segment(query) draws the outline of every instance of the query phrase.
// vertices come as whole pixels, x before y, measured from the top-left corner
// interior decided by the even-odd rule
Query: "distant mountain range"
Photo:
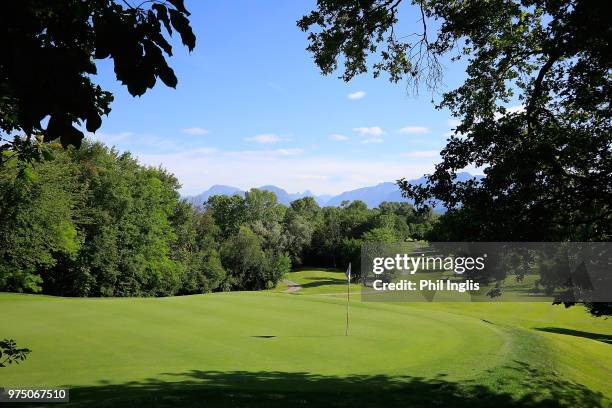
[[[304,197],[313,197],[320,206],[325,206],[328,201],[332,198],[332,195],[319,195],[317,196],[308,190],[302,193],[289,193],[283,189],[273,185],[264,185],[266,186],[256,187],[260,190],[264,190],[272,192],[277,196],[278,202],[288,206],[290,202]],[[239,195],[244,197],[245,191],[233,186],[219,185],[213,185],[212,187],[202,193],[195,196],[184,197],[192,204],[198,206],[206,203],[209,197],[216,195]]]
[[[366,203],[368,207],[374,208],[384,201],[397,202],[408,202],[412,201],[403,197],[396,183],[392,182],[385,182],[374,186],[365,187],[345,192],[334,196],[330,195],[314,195],[311,191],[307,190],[302,193],[289,193],[283,189],[273,185],[267,185],[256,188],[262,190],[266,190],[272,192],[277,196],[278,202],[285,205],[289,205],[291,201],[305,197],[313,197],[320,206],[338,206],[344,201],[351,201],[360,200]],[[217,195],[236,195],[244,196],[245,191],[235,187],[223,185],[214,185],[202,193],[195,196],[184,197],[193,205],[200,206],[206,202],[210,196]],[[464,181],[473,177],[480,178],[480,176],[474,176],[465,172],[457,173],[457,181]],[[414,180],[408,180],[412,184],[424,184],[426,179],[422,177]]]

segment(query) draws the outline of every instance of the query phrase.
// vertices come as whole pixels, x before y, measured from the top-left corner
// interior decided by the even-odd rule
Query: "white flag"
[[[350,281],[351,277],[351,263],[349,263],[348,268],[346,272],[347,279]]]

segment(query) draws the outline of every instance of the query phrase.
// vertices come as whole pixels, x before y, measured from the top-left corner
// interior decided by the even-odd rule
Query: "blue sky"
[[[453,124],[449,112],[435,110],[429,93],[423,89],[418,96],[407,90],[405,83],[391,84],[385,78],[373,79],[368,72],[346,84],[335,75],[323,77],[306,51],[306,35],[296,27],[295,21],[314,7],[314,1],[196,1],[186,2],[197,39],[196,48],[191,54],[175,41],[174,56],[169,60],[179,80],[176,91],[160,83],[140,98],[133,98],[114,78],[111,65],[107,60],[100,63],[97,81],[115,94],[112,111],[94,137],[121,150],[131,150],[143,163],[163,166],[175,174],[183,185],[182,194],[196,194],[215,184],[226,184],[244,188],[273,184],[292,192],[310,190],[318,194],[332,194],[403,177],[416,178],[432,170]],[[444,75],[445,89],[454,88],[464,77],[463,67],[446,61]],[[401,31],[412,32],[420,17],[409,6],[403,10]]]

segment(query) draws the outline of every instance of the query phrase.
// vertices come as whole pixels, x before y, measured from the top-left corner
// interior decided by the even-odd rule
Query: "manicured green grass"
[[[73,406],[390,406],[540,407],[549,406],[606,406],[612,393],[610,364],[612,357],[612,321],[588,317],[580,307],[567,310],[544,303],[383,303],[352,301],[350,311],[350,336],[344,336],[346,306],[344,297],[328,295],[346,290],[343,272],[302,271],[289,274],[288,279],[305,287],[294,294],[270,291],[227,293],[168,298],[71,299],[29,295],[0,294],[0,338],[9,337],[34,351],[23,364],[0,369],[0,386],[70,386]]]
[[[347,290],[347,281],[345,273],[336,270],[323,268],[309,268],[292,272],[287,275],[286,279],[301,285],[302,289],[293,293],[298,295],[311,294],[326,294],[333,293],[346,294]],[[350,284],[350,291],[355,294],[359,294],[361,290],[362,285],[357,283]],[[282,292],[286,290],[287,286],[280,282],[279,285],[271,291],[278,292]]]

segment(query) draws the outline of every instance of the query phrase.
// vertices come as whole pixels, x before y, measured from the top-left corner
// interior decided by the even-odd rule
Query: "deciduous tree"
[[[91,77],[97,73],[96,60],[109,58],[113,61],[116,79],[126,86],[131,95],[140,96],[155,85],[158,79],[168,86],[176,88],[177,78],[165,59],[173,53],[169,38],[175,30],[183,43],[191,52],[197,42],[188,21],[189,13],[181,0],[131,2],[127,0],[21,0],[3,3],[0,15],[0,130],[6,134],[25,134],[24,138],[13,140],[8,137],[1,138],[0,150],[15,149],[22,158],[31,159],[35,153],[27,141],[34,135],[43,135],[45,141],[59,140],[63,146],[72,145],[79,146],[84,136],[79,125],[94,133],[101,125],[103,116],[111,111],[112,93],[95,84]]]
[[[606,3],[597,1],[519,0],[469,1],[449,0],[318,0],[316,9],[299,21],[298,26],[309,33],[309,49],[314,55],[315,62],[325,75],[334,72],[342,60],[344,64],[341,76],[345,81],[372,68],[375,77],[385,72],[394,83],[404,78],[412,85],[426,84],[431,89],[438,90],[442,79],[441,58],[467,60],[466,79],[458,88],[444,93],[437,107],[448,109],[459,121],[426,185],[411,185],[403,179],[398,184],[420,209],[439,201],[449,210],[438,226],[437,237],[458,241],[609,241],[612,236],[612,60],[611,56],[612,33]],[[412,8],[420,18],[416,27],[409,26],[400,34],[398,23],[400,5]],[[457,181],[457,173],[468,166],[483,167],[485,178]],[[370,55],[375,60],[368,65]]]

